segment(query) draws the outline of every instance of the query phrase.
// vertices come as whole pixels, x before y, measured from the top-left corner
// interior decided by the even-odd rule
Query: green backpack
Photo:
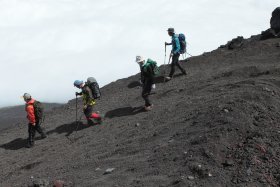
[[[147,59],[147,61],[144,65],[144,71],[148,73],[150,73],[151,76],[155,76],[159,75],[160,71],[158,65],[157,67],[157,62],[150,59]],[[153,71],[148,71],[148,69],[149,68]]]

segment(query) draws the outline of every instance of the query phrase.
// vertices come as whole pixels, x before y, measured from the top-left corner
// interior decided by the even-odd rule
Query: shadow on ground
[[[126,116],[135,115],[139,113],[145,112],[145,110],[143,106],[139,106],[141,107],[125,107],[112,110],[106,113],[105,116],[107,118],[112,118]]]
[[[7,150],[18,150],[25,147],[27,144],[27,139],[18,138],[8,143],[1,145],[0,147]]]
[[[47,136],[48,135],[55,133],[60,134],[66,133],[65,137],[66,136],[69,136],[74,132],[82,130],[87,128],[91,126],[90,125],[84,124],[80,121],[78,123],[74,122],[70,124],[65,124],[58,127],[53,130],[47,132]]]
[[[2,148],[8,150],[18,150],[26,147],[27,143],[27,137],[26,139],[20,138],[18,138],[8,143],[1,145],[0,148]],[[40,137],[36,137],[35,140],[35,141],[43,139],[41,137],[39,134]]]

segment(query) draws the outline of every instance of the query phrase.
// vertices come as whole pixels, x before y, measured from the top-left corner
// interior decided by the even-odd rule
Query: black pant
[[[182,66],[181,65],[179,61],[180,54],[178,53],[179,54],[175,54],[172,56],[171,69],[169,76],[170,77],[172,78],[175,72],[175,66],[177,66],[181,71],[181,72],[185,74],[186,72]]]
[[[84,109],[84,113],[87,119],[88,119],[92,116],[93,110],[93,106],[91,105],[86,105],[88,106]]]
[[[42,138],[43,137],[45,136],[45,132],[43,130],[40,125],[40,122],[36,122],[36,125],[35,126],[29,123],[28,126],[28,131],[29,135],[28,138],[28,143],[31,145],[35,144],[34,143],[34,139],[35,137],[36,131],[41,134]]]
[[[149,79],[145,80],[143,85],[142,96],[145,101],[145,105],[146,107],[151,106],[151,103],[149,99],[149,96],[151,92],[152,88],[152,86],[154,83],[153,79]]]

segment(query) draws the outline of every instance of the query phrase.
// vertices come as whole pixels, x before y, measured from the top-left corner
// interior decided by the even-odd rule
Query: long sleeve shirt
[[[34,105],[35,100],[33,99],[30,100],[30,101],[26,103],[26,107],[27,117],[29,121],[30,124],[35,124],[36,122],[35,116]]]

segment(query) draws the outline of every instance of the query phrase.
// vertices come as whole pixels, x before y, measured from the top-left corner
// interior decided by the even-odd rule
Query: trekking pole
[[[76,117],[75,121],[76,125],[76,129],[75,130],[77,134],[78,125],[79,127],[78,118],[78,102],[77,93],[76,96]],[[69,137],[66,138],[69,139],[71,143],[74,143],[74,140],[73,140]],[[75,139],[75,135],[76,135],[75,133],[73,139]]]
[[[76,125],[78,122],[78,102],[77,93],[76,96]]]
[[[166,66],[166,43],[165,45],[165,51],[164,64],[164,72],[163,76],[165,77],[166,71],[165,64]]]
[[[189,53],[187,51],[186,54],[187,54],[192,57],[194,56]]]
[[[167,66],[170,64],[171,56],[172,55],[170,55]],[[166,76],[164,74],[164,82],[166,82]],[[164,67],[165,69],[166,72],[166,67]]]

